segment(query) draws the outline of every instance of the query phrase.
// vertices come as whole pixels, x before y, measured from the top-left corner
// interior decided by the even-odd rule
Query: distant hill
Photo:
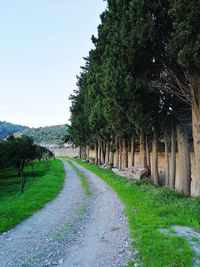
[[[28,127],[20,125],[9,123],[5,121],[0,121],[0,139],[6,138],[8,136],[17,132],[27,129]]]
[[[65,142],[63,140],[67,133],[68,129],[68,125],[57,125],[55,126],[50,126],[35,128],[28,128],[18,132],[18,133],[15,134],[15,136],[28,135],[26,136],[32,137],[35,142],[42,145],[61,145]]]
[[[67,133],[68,129],[68,125],[60,125],[50,126],[35,128],[30,128],[26,126],[18,125],[10,123],[4,121],[0,121],[0,139],[2,139],[7,137],[12,134],[14,134],[14,136],[19,137],[23,135],[26,135],[33,138],[34,142],[35,142],[42,145],[48,145],[46,146],[53,145],[61,145],[65,142],[63,140]]]

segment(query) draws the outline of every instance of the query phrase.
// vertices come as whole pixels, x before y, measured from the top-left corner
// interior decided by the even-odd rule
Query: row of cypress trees
[[[187,195],[200,196],[200,68],[200,1],[194,0],[108,0],[106,10],[101,15],[101,23],[98,27],[98,37],[92,36],[94,47],[85,59],[85,65],[81,68],[81,72],[77,79],[77,88],[71,96],[72,103],[71,110],[71,124],[68,138],[77,146],[83,147],[94,144],[96,148],[96,163],[105,161],[106,153],[117,151],[117,167],[121,167],[121,152],[123,148],[127,151],[131,149],[132,161],[134,166],[134,159],[135,143],[139,142],[140,148],[141,164],[151,170],[151,177],[155,184],[159,184],[158,165],[158,143],[164,142],[165,147],[166,169],[165,184]],[[190,152],[194,149],[195,164],[193,178],[191,181],[191,165]],[[176,177],[176,164],[177,160],[179,165],[179,175]],[[150,165],[150,151],[152,155],[152,162]],[[125,166],[128,167],[128,159]],[[178,150],[178,157],[175,156]]]

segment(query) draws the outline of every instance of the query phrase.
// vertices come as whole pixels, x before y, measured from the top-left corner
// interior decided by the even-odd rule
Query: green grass
[[[89,197],[91,196],[91,192],[90,187],[88,181],[83,172],[76,167],[73,163],[74,162],[72,162],[68,160],[68,162],[76,172],[80,179],[82,185],[85,190],[86,196]]]
[[[55,240],[57,241],[61,241],[64,237],[65,239],[66,234],[69,233],[76,221],[81,219],[83,218],[88,207],[89,202],[90,198],[92,195],[88,181],[86,177],[82,171],[77,168],[69,158],[63,157],[71,166],[75,171],[79,177],[83,188],[85,191],[85,195],[86,197],[80,205],[75,215],[72,219],[71,221],[66,224],[65,223],[57,234],[56,233]]]
[[[4,169],[0,170],[0,200],[5,197],[8,196],[8,197],[20,193],[21,187],[21,179],[18,175],[18,170],[15,168],[7,168],[9,169]],[[35,178],[41,177],[45,175],[47,171],[45,170],[44,165],[42,162],[35,161],[34,164],[34,174]],[[27,165],[24,170],[27,180],[26,187],[30,187],[28,186],[35,180],[32,174],[31,166]]]
[[[84,162],[80,160],[75,160],[81,165],[94,172],[111,186],[118,194],[125,206],[125,211],[128,216],[131,233],[133,240],[133,247],[137,248],[139,252],[136,262],[140,263],[141,266],[152,267],[189,267],[193,265],[193,258],[194,254],[189,246],[188,241],[184,238],[175,236],[171,234],[166,235],[158,230],[162,228],[170,230],[169,226],[178,225],[190,226],[197,230],[200,230],[200,199],[185,197],[167,188],[159,188],[152,184],[144,181],[133,182],[126,179],[115,174],[110,170],[105,170],[95,165]],[[135,259],[129,266],[133,266]]]
[[[49,170],[45,170],[44,166],[42,162],[37,162],[34,167],[35,171],[35,178],[32,177],[31,169],[29,166],[25,168],[25,172],[27,177],[27,183],[23,194],[20,193],[20,177],[17,177],[16,170],[9,169],[4,172],[5,173],[1,172],[0,179],[0,233],[5,231],[20,223],[21,221],[30,216],[36,211],[44,207],[46,203],[56,197],[63,185],[65,173],[63,163],[59,160],[55,160],[51,162],[51,166]]]

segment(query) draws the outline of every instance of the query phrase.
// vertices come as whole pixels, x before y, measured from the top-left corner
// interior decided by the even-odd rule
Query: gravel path
[[[96,175],[76,164],[79,169],[83,171],[89,182],[92,193],[92,197],[86,197],[82,188],[80,180],[76,173],[68,163],[64,162],[66,173],[65,185],[57,198],[45,206],[41,211],[37,212],[31,217],[13,229],[1,235],[0,236],[0,267],[15,267],[19,266],[34,267],[55,266],[70,267],[92,267],[97,266],[110,267],[114,266],[118,267],[126,265],[131,256],[129,230],[127,219],[123,212],[124,207],[113,190]]]

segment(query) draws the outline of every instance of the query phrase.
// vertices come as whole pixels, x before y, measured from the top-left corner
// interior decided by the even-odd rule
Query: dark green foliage
[[[78,89],[72,97],[71,124],[68,139],[77,146],[85,146],[93,143],[96,147],[96,156],[100,158],[96,163],[101,162],[101,151],[104,162],[107,145],[115,140],[119,156],[122,150],[122,143],[126,144],[126,160],[133,135],[140,141],[141,151],[145,151],[145,137],[147,134],[150,143],[148,152],[154,147],[152,152],[155,166],[152,170],[157,169],[157,159],[158,143],[164,139],[167,148],[173,121],[174,127],[179,123],[187,124],[191,127],[192,112],[189,106],[192,102],[199,119],[199,97],[200,93],[199,70],[199,18],[200,7],[198,1],[160,0],[109,0],[107,8],[102,14],[97,37],[92,36],[92,41],[95,47],[90,52],[86,60],[86,64],[78,78]],[[194,129],[193,137],[199,145],[199,137],[195,139]],[[153,178],[157,180],[157,170]],[[144,156],[142,165],[146,165]],[[196,162],[200,161],[196,154]],[[124,161],[121,156],[120,162]]]
[[[78,78],[77,85],[79,89],[78,91],[74,91],[74,95],[71,95],[70,98],[72,102],[72,105],[70,109],[71,113],[71,125],[70,125],[68,130],[68,134],[66,137],[65,141],[70,142],[71,142],[77,146],[84,146],[89,140],[89,135],[90,137],[88,124],[87,113],[85,103],[85,88],[86,78],[87,68],[87,64],[86,62],[86,67],[83,68],[83,73]]]
[[[27,163],[29,163],[32,167],[32,173],[33,171],[33,160],[40,159],[38,160],[44,159],[44,163],[47,170],[50,166],[50,159],[54,156],[52,152],[46,148],[44,147],[39,146],[35,144],[34,143],[32,139],[26,136],[22,136],[21,138],[15,138],[12,134],[7,140],[3,141],[0,142],[0,169],[4,169],[9,167],[18,169],[18,175],[21,176],[21,192],[23,193],[26,182],[26,177],[24,173],[24,168]]]
[[[199,68],[199,22],[198,24],[200,8],[198,1],[182,1],[174,0],[170,1],[118,0],[119,1],[109,0],[107,8],[101,15],[101,23],[98,28],[98,37],[92,36],[92,41],[95,48],[89,52],[89,56],[86,60],[86,64],[78,78],[78,89],[72,97],[73,101],[72,106],[71,128],[69,136],[74,143],[85,145],[91,140],[108,139],[112,136],[124,137],[131,136],[132,132],[140,133],[142,129],[149,133],[154,125],[160,125],[160,131],[169,123],[179,110],[176,106],[176,100],[177,94],[176,89],[177,85],[171,73],[176,73],[176,77],[183,78],[184,72],[180,67],[187,68],[190,73]]]
[[[28,128],[15,134],[16,137],[21,137],[19,136],[25,135],[30,137],[33,138],[34,142],[38,144],[48,145],[51,144],[57,145],[61,145],[64,143],[64,139],[68,131],[68,125],[56,125],[54,126],[50,126],[35,128]]]
[[[23,166],[27,159],[32,160],[35,158],[36,151],[36,147],[34,144],[32,139],[25,136],[22,136],[22,138],[15,138],[14,136],[10,136],[7,140],[3,141],[0,142],[0,163],[1,167],[11,166],[15,166],[19,168],[21,165],[21,161],[23,161]],[[22,171],[23,169],[23,167],[22,166]]]
[[[22,167],[21,171],[23,171],[23,167],[26,161],[31,161],[37,159],[41,160],[44,157],[53,157],[53,153],[51,151],[44,147],[39,146],[35,144],[34,143],[32,138],[25,136],[20,137],[22,138],[15,138],[14,136],[10,136],[7,140],[3,141],[0,142],[0,165],[2,168],[5,167],[13,167],[15,166],[19,168]]]
[[[77,145],[86,145],[89,140],[99,140],[99,138],[108,139],[112,136],[125,137],[131,136],[133,131],[140,132],[143,128],[147,131],[151,130],[151,125],[157,121],[163,108],[160,100],[163,95],[159,90],[155,92],[152,85],[158,80],[164,69],[164,62],[167,57],[167,53],[165,49],[169,39],[172,27],[172,23],[168,14],[169,6],[169,1],[141,1],[133,0],[125,1],[122,0],[118,1],[108,1],[108,8],[101,16],[101,23],[98,28],[98,37],[92,36],[92,40],[96,48],[90,51],[89,56],[86,60],[86,65],[78,78],[78,89],[72,97],[71,120],[72,124],[69,133],[73,142]],[[165,106],[164,115],[170,106],[170,102]]]
[[[64,171],[64,167],[62,162],[58,160],[53,160],[49,170],[45,168],[43,162],[39,161],[35,161],[34,164],[35,178],[32,174],[32,170],[30,165],[26,165],[24,171],[27,178],[27,182],[26,187],[23,194],[20,194],[21,181],[21,177],[17,176],[17,169],[13,168],[1,170],[0,175],[0,212],[1,216],[0,225],[0,233],[1,233],[10,229],[21,222],[25,219],[30,216],[36,211],[44,207],[45,204],[55,198],[60,191],[63,185],[65,172]]]
[[[0,139],[2,139],[14,134],[15,137],[20,137],[23,135],[33,138],[34,142],[38,144],[49,144],[62,145],[64,142],[64,138],[66,135],[68,131],[68,125],[60,125],[50,126],[35,128],[31,128],[24,126],[14,124],[0,121]]]
[[[3,121],[0,121],[0,139],[2,139],[8,137],[8,136],[20,131],[27,129],[29,127],[14,124]]]
[[[200,12],[200,2],[197,0],[186,1],[186,0],[181,1],[175,0],[171,1],[171,7],[169,13],[173,22],[173,32],[172,32],[169,46],[169,50],[172,56],[172,59],[183,67],[187,69],[192,73],[198,70],[199,72],[200,60],[200,26],[199,22]]]

